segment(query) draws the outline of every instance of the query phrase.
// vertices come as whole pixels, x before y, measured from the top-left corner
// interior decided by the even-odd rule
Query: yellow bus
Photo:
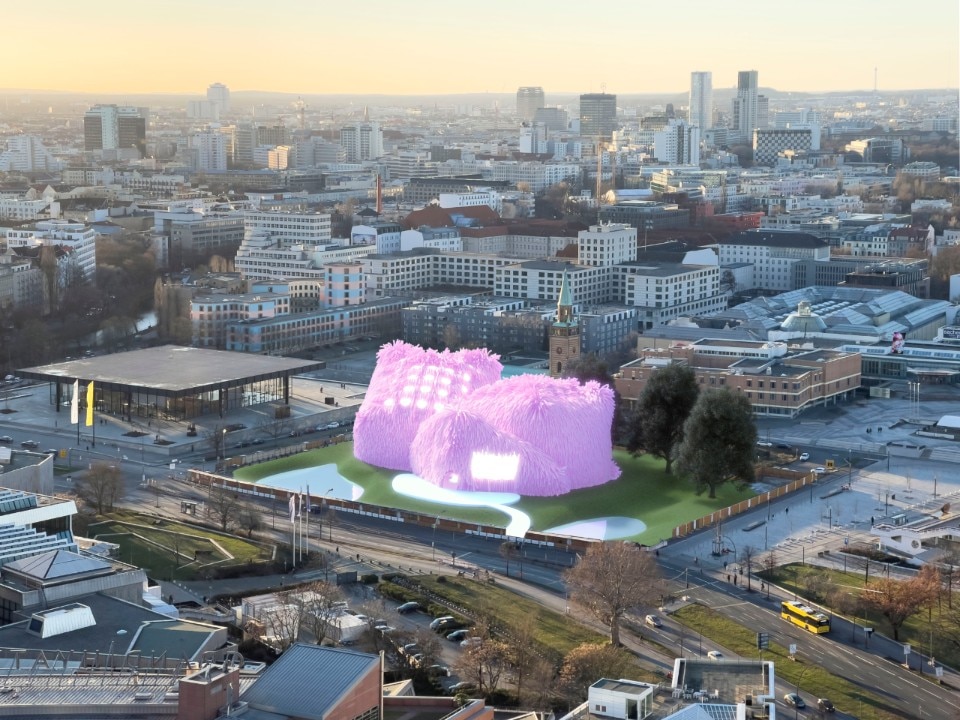
[[[790,622],[811,632],[820,634],[830,632],[830,620],[828,616],[798,601],[782,601],[781,606],[781,617]]]

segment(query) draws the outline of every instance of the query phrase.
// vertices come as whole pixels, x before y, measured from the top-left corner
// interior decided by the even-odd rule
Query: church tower
[[[569,363],[580,358],[580,331],[578,322],[573,313],[573,306],[572,297],[568,283],[566,268],[563,273],[558,301],[556,321],[552,324],[549,340],[549,367],[551,377],[559,377]]]

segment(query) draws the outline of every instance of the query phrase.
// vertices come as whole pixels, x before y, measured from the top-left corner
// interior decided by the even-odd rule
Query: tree
[[[940,589],[940,572],[935,566],[925,565],[913,578],[906,580],[887,578],[876,580],[869,584],[863,598],[864,605],[875,610],[885,617],[890,624],[895,641],[899,641],[899,632],[905,622],[923,608],[937,599]]]
[[[524,681],[528,678],[531,665],[537,658],[538,649],[536,639],[536,632],[540,618],[538,613],[534,612],[523,617],[519,623],[512,628],[511,640],[508,646],[507,659],[515,681],[518,700],[523,697],[524,690]]]
[[[637,411],[632,421],[628,449],[635,454],[642,450],[662,459],[666,462],[665,472],[671,475],[673,460],[677,450],[684,437],[684,425],[696,403],[699,391],[696,375],[692,368],[684,365],[673,364],[652,373],[639,398]]]
[[[509,578],[510,574],[510,559],[518,555],[518,550],[517,543],[511,539],[500,543],[499,554],[504,558],[506,565],[506,571],[505,573]]]
[[[594,644],[584,643],[572,649],[565,657],[559,673],[559,689],[573,703],[579,703],[586,699],[588,687],[598,679],[604,677],[629,679],[631,675],[637,675],[637,667],[634,658],[626,651],[611,644],[601,643]]]
[[[752,578],[752,567],[753,563],[756,558],[756,551],[751,545],[746,545],[741,552],[741,563],[745,568],[747,580],[747,591],[752,592],[752,586],[751,582]]]
[[[227,433],[226,427],[220,424],[217,424],[212,427],[203,429],[203,439],[210,447],[218,461],[225,456],[226,433]]]
[[[226,532],[237,520],[241,506],[236,491],[220,484],[211,484],[209,498],[209,511],[219,524],[221,531]]]
[[[297,600],[302,605],[301,620],[301,627],[312,636],[315,643],[319,646],[329,636],[334,620],[342,611],[341,607],[337,604],[341,599],[342,595],[337,587],[323,581],[315,581],[297,591]]]
[[[595,353],[590,353],[565,364],[562,376],[575,378],[582,384],[593,381],[610,388],[614,394],[614,410],[610,432],[615,443],[620,435],[620,429],[623,425],[620,394],[616,391],[615,382],[606,362]]]
[[[652,554],[641,550],[631,543],[617,542],[601,542],[592,545],[574,567],[565,573],[565,579],[570,589],[572,601],[582,606],[599,620],[609,626],[613,645],[620,645],[620,623],[625,613],[631,609],[653,606],[661,594],[660,576]]]
[[[709,389],[700,394],[684,426],[684,438],[678,449],[677,456],[678,469],[691,477],[698,494],[709,489],[709,498],[715,498],[717,487],[732,480],[744,485],[754,478],[754,451],[757,436],[750,403],[742,393],[735,393],[725,389]]]
[[[252,534],[258,530],[262,529],[263,525],[261,514],[258,509],[249,504],[242,504],[239,508],[236,514],[236,525],[247,533],[247,539],[251,538]]]
[[[89,471],[79,478],[75,484],[76,491],[81,500],[96,509],[96,514],[101,515],[106,511],[112,511],[114,504],[122,495],[123,485],[120,467],[103,462],[95,462],[91,467]]]

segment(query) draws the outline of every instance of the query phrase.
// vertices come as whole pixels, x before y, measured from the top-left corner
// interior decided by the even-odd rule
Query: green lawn
[[[119,544],[118,559],[143,568],[154,578],[192,580],[202,571],[201,564],[216,563],[216,567],[244,565],[269,560],[271,556],[270,548],[253,542],[174,522],[139,516],[128,512],[116,512],[105,516],[103,521],[91,523],[88,532],[92,537]],[[192,561],[197,551],[201,554],[199,562]],[[233,556],[230,560],[219,548]]]
[[[729,484],[718,489],[717,498],[711,500],[705,495],[695,496],[690,485],[664,473],[662,461],[649,456],[634,457],[619,451],[614,453],[614,459],[623,471],[621,478],[602,486],[576,491],[557,497],[524,497],[514,506],[531,516],[533,530],[541,530],[579,520],[616,515],[638,518],[648,526],[645,531],[629,538],[650,545],[671,537],[673,527],[754,495],[750,489],[740,490]],[[362,502],[431,515],[440,514],[449,519],[505,527],[507,518],[497,510],[438,505],[395,494],[390,482],[397,473],[369,465],[354,459],[352,443],[341,443],[273,461],[237,469],[234,474],[239,479],[256,482],[268,476],[288,471],[332,463],[336,463],[339,473],[364,488]]]
[[[763,654],[763,659],[774,661],[776,676],[794,687],[799,681],[800,689],[830,699],[839,710],[862,720],[892,720],[903,717],[908,717],[889,705],[882,697],[871,692],[873,679],[868,678],[861,685],[834,675],[801,659],[796,662],[789,661],[789,650],[773,642]],[[673,613],[671,617],[683,623],[695,633],[700,633],[740,656],[752,659],[757,657],[756,640],[756,631],[742,626],[711,609],[697,604],[690,604]]]
[[[950,666],[956,667],[960,662],[960,649],[954,641],[957,636],[955,621],[959,614],[955,607],[960,606],[960,594],[957,598],[944,598],[943,602],[921,611],[907,620],[900,630],[900,640]],[[795,563],[776,568],[772,575],[764,571],[763,576],[772,577],[773,582],[805,599],[835,611],[830,603],[839,593],[848,592],[857,597],[862,593],[866,574],[864,570],[849,572]],[[860,612],[853,619],[856,624],[873,628],[887,636],[893,637],[892,629],[887,619],[874,611]],[[870,580],[874,579],[880,571],[880,564],[871,564]],[[932,641],[933,653],[929,652]]]

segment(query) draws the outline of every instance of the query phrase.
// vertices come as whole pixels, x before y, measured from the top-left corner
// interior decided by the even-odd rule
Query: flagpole
[[[310,525],[310,521],[309,519],[311,508],[312,508],[309,487],[308,485],[306,488],[306,503],[307,507],[306,522],[306,545],[307,555],[309,558]]]

